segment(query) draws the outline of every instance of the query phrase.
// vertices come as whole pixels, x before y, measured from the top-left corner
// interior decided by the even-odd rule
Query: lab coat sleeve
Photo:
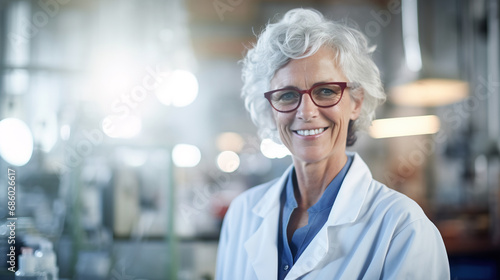
[[[245,206],[244,196],[240,196],[233,200],[224,218],[221,230],[217,254],[216,271],[215,279],[219,280],[236,279],[234,275],[239,275],[244,269],[238,260],[242,253],[241,250],[241,223],[245,222],[244,216],[245,216],[243,209]]]
[[[449,263],[443,241],[439,232],[435,226],[428,220],[424,218],[412,222],[395,234],[390,243],[383,268],[382,279],[422,279],[437,280],[450,279]]]
[[[230,265],[229,260],[230,262],[230,249],[228,236],[230,220],[233,208],[232,210],[230,206],[227,212],[223,221],[222,227],[221,229],[219,241],[217,254],[216,269],[216,279],[220,280],[225,279],[224,275],[227,274],[227,270]]]

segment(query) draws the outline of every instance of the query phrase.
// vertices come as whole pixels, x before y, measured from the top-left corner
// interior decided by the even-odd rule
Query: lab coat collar
[[[352,164],[343,182],[328,219],[326,223],[299,258],[285,279],[296,279],[318,267],[322,267],[331,261],[342,256],[345,252],[340,251],[332,229],[337,226],[355,221],[360,212],[372,179],[369,169],[357,153],[347,152],[348,156],[354,156]],[[277,236],[279,220],[280,201],[279,197],[293,166],[290,166],[277,181],[271,185],[262,198],[252,209],[253,213],[263,218],[262,222],[257,230],[244,244],[250,262],[259,280],[270,279],[276,279],[277,275],[278,256],[277,251]]]
[[[244,244],[249,260],[259,280],[275,280],[277,276],[278,257],[277,246],[277,236],[279,220],[280,204],[279,196],[286,182],[287,176],[291,170],[291,165],[276,182],[272,184],[270,188],[266,192],[258,203],[252,208],[253,213],[263,218],[262,222],[257,230]]]
[[[347,152],[348,156],[355,156],[349,170],[345,177],[331,211],[328,219],[325,225],[328,226],[336,226],[354,222],[357,218],[360,212],[367,194],[368,188],[373,179],[370,171],[368,167],[358,154],[353,152]]]
[[[356,152],[345,152],[349,156],[354,156],[353,161],[344,179],[333,207],[326,224],[331,226],[354,222],[356,219],[363,204],[368,186],[372,179],[371,173],[366,164]],[[255,214],[261,217],[265,217],[274,207],[279,206],[280,200],[280,195],[283,188],[293,167],[291,164],[283,174],[267,191],[260,201],[256,204],[252,210]],[[356,187],[356,191],[351,190]]]
[[[252,210],[255,214],[261,217],[265,217],[269,211],[273,210],[273,208],[279,206],[280,202],[280,196],[281,192],[287,181],[289,173],[290,173],[294,165],[290,165],[287,169],[279,179],[274,183],[272,185],[264,195],[260,201],[256,204]]]
[[[347,252],[342,252],[335,234],[335,227],[356,221],[362,208],[367,195],[369,186],[372,180],[372,176],[367,166],[357,153],[348,153],[347,154],[354,157],[352,164],[342,184],[327,221],[323,227],[317,234],[289,272],[286,279],[296,279],[313,270],[324,266],[330,262],[343,256]]]

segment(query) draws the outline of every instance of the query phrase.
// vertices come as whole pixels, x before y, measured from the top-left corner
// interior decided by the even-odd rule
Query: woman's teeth
[[[300,135],[305,136],[316,135],[321,133],[326,129],[324,128],[318,128],[320,129],[304,130],[297,130],[296,133]]]

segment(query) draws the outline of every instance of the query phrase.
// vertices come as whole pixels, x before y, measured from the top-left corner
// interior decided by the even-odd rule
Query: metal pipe
[[[487,79],[488,85],[488,95],[489,99],[488,106],[488,132],[490,139],[496,139],[499,147],[500,147],[500,117],[499,113],[500,103],[499,93],[500,89],[499,82],[500,84],[500,69],[499,71],[500,58],[499,54],[500,50],[499,36],[500,32],[499,28],[500,24],[499,17],[499,7],[498,0],[490,0],[488,9],[488,22],[487,63],[488,75]]]
[[[500,149],[500,116],[499,112],[500,106],[500,100],[499,96],[500,92],[500,35],[499,5],[498,0],[488,0],[488,18],[487,67],[487,71],[488,75],[487,80],[488,108],[488,135],[491,142],[496,141],[496,152],[489,155],[489,161],[488,180],[490,194],[489,197],[490,223],[492,234],[491,236],[493,244],[498,245],[500,244],[500,211],[500,158],[498,152]]]

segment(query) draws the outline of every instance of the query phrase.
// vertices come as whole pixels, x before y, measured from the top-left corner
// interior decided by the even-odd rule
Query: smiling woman
[[[368,168],[358,154],[346,152],[346,148],[356,141],[354,134],[357,129],[366,129],[373,119],[375,109],[385,98],[378,69],[370,57],[374,49],[368,46],[365,36],[355,29],[327,20],[316,10],[296,9],[288,12],[281,21],[268,25],[243,61],[243,95],[246,105],[263,138],[272,138],[283,143],[291,153],[293,163],[280,178],[248,190],[233,201],[224,219],[218,253],[217,279],[449,279],[449,267],[445,248],[438,230],[414,201],[374,180]]]

